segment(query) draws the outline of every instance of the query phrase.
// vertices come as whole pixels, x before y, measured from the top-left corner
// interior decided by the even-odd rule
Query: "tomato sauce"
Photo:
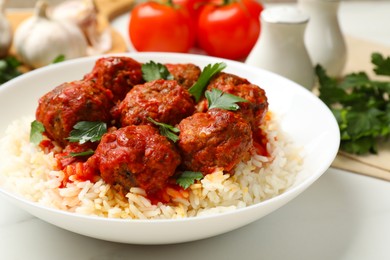
[[[267,136],[261,130],[261,129],[256,130],[258,131],[253,132],[253,143],[255,150],[256,154],[264,156],[269,156],[269,154],[267,150],[267,146],[268,140]]]

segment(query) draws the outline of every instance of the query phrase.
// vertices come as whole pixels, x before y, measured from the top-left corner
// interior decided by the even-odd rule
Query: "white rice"
[[[112,218],[135,219],[167,219],[190,217],[221,213],[252,205],[279,195],[293,184],[297,173],[301,169],[302,157],[299,150],[280,129],[276,119],[272,116],[263,127],[269,140],[267,149],[271,157],[255,155],[248,161],[237,165],[233,177],[220,171],[208,175],[199,182],[192,185],[189,189],[189,199],[175,199],[173,203],[167,204],[159,203],[155,206],[145,196],[144,190],[137,188],[132,188],[124,198],[102,180],[92,183],[88,181],[81,181],[68,182],[66,187],[59,188],[64,176],[62,171],[53,170],[56,163],[52,153],[46,154],[37,147],[29,142],[30,124],[34,118],[28,117],[14,121],[7,129],[5,134],[0,141],[0,188],[20,195],[27,199],[49,207],[81,214]]]

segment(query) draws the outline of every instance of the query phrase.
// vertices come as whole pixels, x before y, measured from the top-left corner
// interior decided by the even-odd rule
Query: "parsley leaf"
[[[209,82],[212,77],[227,67],[226,63],[222,62],[221,63],[217,63],[213,64],[214,65],[209,64],[203,69],[197,81],[189,90],[190,94],[192,94],[197,102],[199,101],[203,93],[205,88]]]
[[[42,133],[45,131],[44,125],[40,122],[36,120],[35,120],[31,123],[30,138],[30,142],[36,145],[37,145],[42,141],[43,137]]]
[[[381,81],[371,80],[366,73],[363,72],[346,74],[342,79],[337,80],[328,76],[323,68],[318,64],[315,69],[319,82],[319,89],[320,93],[319,97],[332,111],[339,125],[341,140],[340,149],[347,152],[355,154],[377,153],[377,143],[389,137],[390,135],[390,81]],[[377,52],[372,55],[372,62],[375,66],[374,71],[379,75],[390,75],[390,57],[384,58]]]
[[[79,157],[88,156],[94,154],[94,151],[92,149],[88,149],[88,150],[81,152],[72,152],[71,151],[70,156],[75,157]]]
[[[189,188],[191,185],[195,183],[195,180],[200,180],[204,177],[202,173],[200,172],[185,171],[176,179],[176,183],[180,186],[185,189]]]
[[[240,102],[248,102],[247,100],[237,96],[227,93],[220,91],[222,90],[216,89],[215,88],[210,91],[205,91],[205,95],[208,101],[209,107],[209,109],[215,108],[219,108],[227,110],[237,110],[240,108],[238,104],[235,103]]]
[[[81,121],[79,122],[73,126],[73,130],[70,132],[70,136],[67,139],[71,142],[78,142],[81,144],[85,143],[88,141],[94,142],[99,141],[103,135],[103,134],[107,132],[107,127],[106,123],[102,122]]]
[[[52,64],[59,63],[65,61],[65,55],[61,54],[57,56],[52,62]]]
[[[176,142],[180,139],[179,138],[176,134],[180,132],[180,130],[179,129],[168,124],[161,123],[154,120],[150,117],[146,118],[151,122],[159,127],[160,134],[168,138],[174,142]]]
[[[148,82],[151,81],[159,79],[173,80],[173,75],[171,75],[167,68],[167,67],[160,63],[155,63],[154,61],[150,61],[149,63],[142,64],[142,67],[141,67],[143,79]]]
[[[390,57],[384,58],[383,57],[381,54],[377,53],[373,53],[371,57],[371,60],[374,65],[376,65],[374,69],[374,72],[378,75],[385,75],[390,76]]]
[[[10,56],[3,59],[0,59],[0,85],[22,74],[17,67],[21,66],[21,62],[14,57]]]

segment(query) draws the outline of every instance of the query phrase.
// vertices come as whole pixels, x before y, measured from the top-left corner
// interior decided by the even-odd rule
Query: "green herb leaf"
[[[383,57],[381,54],[377,53],[373,53],[371,57],[371,60],[374,65],[376,65],[374,69],[374,72],[378,75],[385,75],[390,76],[390,57],[384,58]]]
[[[107,127],[106,123],[102,122],[81,121],[79,122],[73,126],[73,130],[70,132],[70,136],[67,139],[71,142],[78,142],[81,144],[85,143],[88,141],[94,142],[99,141],[103,135],[103,134],[107,132]]]
[[[42,133],[45,131],[44,125],[40,122],[36,120],[35,120],[31,123],[30,136],[30,142],[36,145],[37,145],[42,141],[43,137]]]
[[[185,189],[189,188],[192,184],[194,184],[196,180],[200,180],[204,177],[202,173],[200,172],[185,171],[176,179],[176,183],[180,186]]]
[[[168,70],[167,67],[160,63],[156,63],[153,61],[151,61],[148,63],[143,64],[141,68],[142,72],[143,78],[147,82],[159,79],[173,80],[173,77]]]
[[[169,129],[160,126],[159,128],[161,135],[165,136],[169,139],[175,143],[175,141],[176,143],[179,139],[180,138]]]
[[[357,111],[349,110],[346,114],[346,118],[347,126],[345,130],[348,134],[348,135],[354,139],[358,139],[362,137],[373,136],[371,137],[376,137],[380,135],[382,127],[381,123],[381,119],[383,112],[375,108],[370,108],[363,111]]]
[[[340,149],[344,151],[352,154],[356,154],[360,155],[370,153],[376,154],[377,152],[377,146],[375,138],[371,137],[364,137],[354,140],[353,140],[346,142],[341,142]]]
[[[357,154],[376,153],[378,142],[387,138],[390,136],[390,104],[389,100],[390,94],[390,81],[381,81],[371,80],[365,72],[351,73],[338,80],[328,76],[323,68],[318,65],[315,70],[319,80],[320,88],[320,98],[332,111],[339,125],[341,140],[340,149],[347,152]],[[374,53],[372,56],[372,63],[377,66],[373,69],[377,74],[384,75],[390,75],[390,57],[384,59],[380,54]]]
[[[220,63],[213,64],[213,65],[209,64],[203,69],[197,81],[189,90],[190,94],[194,96],[196,101],[198,102],[202,96],[205,89],[209,82],[212,77],[227,67],[226,63],[222,62]]]
[[[88,150],[82,152],[74,153],[76,152],[72,152],[71,151],[70,156],[75,157],[79,157],[88,156],[94,154],[94,151],[92,149],[88,149]]]
[[[0,85],[22,74],[18,69],[18,68],[21,64],[21,62],[14,57],[10,56],[3,59],[0,59]]]
[[[209,109],[215,108],[219,108],[227,110],[232,110],[234,111],[239,109],[240,108],[238,104],[235,103],[240,102],[248,102],[247,100],[237,96],[227,93],[220,91],[222,90],[216,89],[215,88],[210,91],[205,91],[205,95],[208,101],[209,107]]]
[[[53,64],[58,63],[65,61],[65,55],[62,54],[58,56],[52,61]]]
[[[159,127],[160,134],[168,138],[174,142],[176,142],[180,139],[179,138],[176,134],[180,132],[180,130],[179,129],[168,124],[161,123],[156,121],[150,117],[146,118],[151,122]]]

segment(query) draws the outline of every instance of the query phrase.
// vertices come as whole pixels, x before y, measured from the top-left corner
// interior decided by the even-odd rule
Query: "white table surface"
[[[182,244],[158,246],[147,246],[120,244],[93,239],[63,230],[40,220],[17,208],[0,196],[0,259],[8,260],[15,259],[85,259],[96,260],[111,259],[115,260],[124,259],[217,259],[276,259],[361,260],[369,259],[380,260],[390,259],[390,183],[376,179],[330,168],[317,182],[297,198],[277,211],[251,224],[239,229],[213,238]],[[340,21],[343,31],[347,34],[390,46],[390,1],[369,1],[361,2],[343,3],[340,10]],[[114,26],[122,26],[126,16],[114,21]]]

